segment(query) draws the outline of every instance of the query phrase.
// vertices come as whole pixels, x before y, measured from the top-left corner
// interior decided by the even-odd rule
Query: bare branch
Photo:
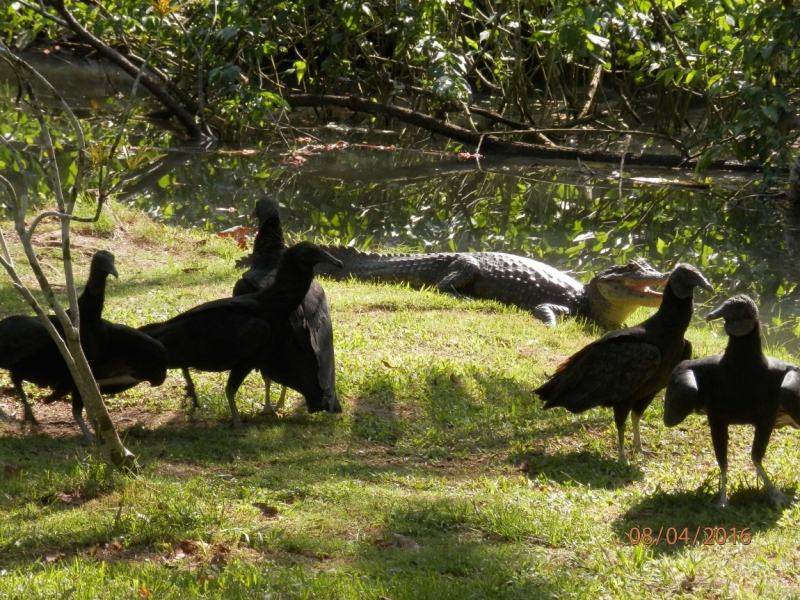
[[[93,47],[98,53],[112,61],[134,78],[140,70],[126,58],[111,48],[83,27],[72,15],[66,7],[63,0],[50,0],[51,4],[67,23],[69,28],[81,39]],[[144,86],[167,108],[175,114],[190,136],[195,137],[204,137],[203,133],[190,113],[165,90],[165,86],[145,71],[141,75],[141,80]]]
[[[66,363],[75,385],[83,400],[85,409],[98,437],[115,465],[129,469],[135,467],[135,458],[123,445],[109,416],[98,387],[80,343],[78,304],[72,271],[72,265],[69,241],[69,229],[77,196],[85,171],[85,141],[81,125],[63,99],[39,73],[24,61],[13,55],[0,40],[0,58],[11,64],[17,74],[23,81],[29,105],[41,130],[44,152],[44,166],[48,168],[58,209],[40,214],[26,231],[25,223],[25,200],[19,201],[7,178],[0,179],[14,209],[15,227],[24,252],[48,303],[54,312],[63,330],[62,335],[33,295],[22,282],[11,261],[4,237],[0,234],[4,255],[0,257],[0,262],[11,278],[15,288],[30,305],[48,331]],[[33,81],[42,86],[58,100],[74,129],[78,147],[76,178],[69,195],[66,199],[61,184],[53,139],[33,86]],[[49,215],[60,218],[64,269],[71,308],[69,314],[63,309],[43,272],[32,243],[36,226]],[[27,186],[27,174],[22,160],[11,150],[20,167]]]

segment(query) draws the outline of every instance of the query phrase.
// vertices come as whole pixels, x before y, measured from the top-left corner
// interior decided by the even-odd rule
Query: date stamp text
[[[691,530],[687,527],[681,528],[661,526],[658,530],[648,527],[632,527],[627,534],[631,545],[641,545],[649,546],[664,543],[670,546],[678,544],[689,545],[701,545],[710,546],[741,543],[743,545],[749,545],[753,540],[748,527],[743,528],[705,527],[697,527]]]

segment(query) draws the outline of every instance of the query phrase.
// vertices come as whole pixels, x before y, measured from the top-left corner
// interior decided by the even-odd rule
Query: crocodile
[[[557,326],[557,316],[568,316],[585,319],[606,328],[619,328],[638,306],[659,307],[662,295],[649,287],[666,284],[669,274],[657,271],[642,259],[632,260],[624,265],[613,266],[598,273],[585,285],[551,266],[529,258],[500,252],[389,254],[370,253],[343,246],[322,246],[327,251],[345,265],[341,270],[328,269],[325,265],[318,265],[318,271],[338,279],[355,278],[360,280],[382,282],[403,282],[415,287],[432,286],[444,293],[474,299],[491,299],[529,311],[548,326]]]

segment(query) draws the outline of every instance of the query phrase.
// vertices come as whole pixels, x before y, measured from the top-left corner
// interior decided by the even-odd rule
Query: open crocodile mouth
[[[664,283],[652,282],[638,284],[625,282],[623,285],[625,289],[641,297],[661,297],[662,293],[652,289],[648,286],[653,285],[661,285]]]

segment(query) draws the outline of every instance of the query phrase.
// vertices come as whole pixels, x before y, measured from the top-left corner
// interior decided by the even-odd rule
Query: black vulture
[[[628,414],[632,412],[635,451],[642,452],[639,421],[657,392],[664,388],[673,369],[680,361],[691,357],[691,343],[683,338],[693,313],[693,291],[696,286],[713,292],[712,287],[698,270],[688,264],[679,264],[671,271],[659,309],[649,318],[635,326],[611,332],[577,352],[559,366],[552,378],[535,391],[545,403],[545,409],[561,406],[576,414],[600,406],[613,407],[618,436],[618,454],[620,463],[625,463],[624,446],[624,435]]]
[[[121,392],[146,380],[153,385],[160,385],[166,377],[166,351],[162,345],[136,329],[102,319],[106,281],[109,274],[118,277],[113,254],[100,250],[92,258],[89,277],[86,285],[78,300],[80,315],[80,338],[83,349],[101,392],[111,394]],[[0,368],[9,370],[13,385],[24,406],[24,420],[36,424],[35,418],[22,385],[25,380],[42,387],[49,387],[54,389],[45,402],[51,401],[71,393],[73,417],[88,441],[93,438],[82,417],[83,401],[66,364],[45,326],[38,317],[12,316],[0,321]],[[63,329],[56,316],[49,316],[50,320],[63,338]]]
[[[232,296],[237,296],[254,293],[260,289],[262,281],[277,268],[279,260],[286,248],[280,217],[279,203],[271,197],[263,197],[256,202],[251,217],[257,218],[259,226],[250,258],[250,267],[234,285]]]
[[[341,266],[340,261],[310,242],[301,242],[286,250],[280,258],[273,285],[254,293],[207,302],[178,315],[167,321],[144,326],[140,329],[158,340],[167,348],[169,368],[192,368],[212,372],[230,371],[226,387],[226,394],[230,407],[234,425],[241,425],[235,401],[236,392],[247,375],[256,368],[264,369],[276,353],[281,352],[286,338],[289,317],[307,294],[313,279],[313,266],[321,261]],[[332,409],[326,406],[309,407],[309,412]],[[277,372],[274,380],[279,380]]]
[[[326,410],[330,412],[341,412],[341,407],[335,395],[335,368],[332,325],[329,306],[323,289],[318,282],[312,281],[310,288],[302,302],[289,318],[289,327],[280,345],[277,340],[270,345],[271,351],[260,369],[265,385],[265,401],[262,414],[273,414],[283,406],[287,386],[303,394],[309,411]],[[280,258],[286,248],[282,230],[278,203],[271,196],[257,200],[252,217],[257,217],[259,226],[250,260],[251,266],[234,285],[233,297],[254,293],[261,288],[271,284]],[[280,398],[274,410],[270,400],[270,389],[272,380],[282,385]],[[187,392],[197,407],[197,398],[188,369],[182,369],[187,383]]]
[[[680,363],[670,377],[665,396],[664,423],[670,427],[678,425],[692,412],[707,415],[715,456],[720,469],[719,507],[727,507],[726,477],[728,465],[727,454],[729,424],[749,424],[755,427],[751,456],[757,472],[762,479],[769,498],[776,504],[788,504],[788,498],[772,484],[762,466],[762,461],[773,429],[789,425],[797,429],[800,422],[800,369],[794,365],[763,355],[761,344],[761,326],[756,305],[748,296],[740,295],[731,298],[707,315],[706,320],[723,318],[729,338],[724,354]]]

